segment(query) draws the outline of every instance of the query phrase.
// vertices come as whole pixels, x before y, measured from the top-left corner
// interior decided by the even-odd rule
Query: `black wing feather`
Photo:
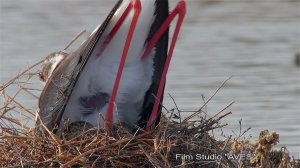
[[[156,96],[161,79],[165,62],[167,55],[168,50],[168,46],[169,30],[167,30],[160,39],[155,46],[154,65],[154,72],[152,80],[152,83],[144,98],[143,108],[142,108],[140,124],[138,125],[141,127],[145,127],[150,116],[156,99],[155,95]],[[156,17],[151,27],[149,35],[147,39],[146,43],[152,39],[154,35],[161,26],[168,16],[169,14],[169,7],[168,0],[156,0],[155,5],[156,3],[156,9],[155,13]],[[158,117],[156,121],[156,125],[158,124],[160,119],[162,106],[160,104],[158,111]],[[163,101],[163,95],[160,100],[160,103],[164,102]]]

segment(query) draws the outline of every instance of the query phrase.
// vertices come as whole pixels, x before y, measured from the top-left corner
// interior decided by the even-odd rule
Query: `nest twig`
[[[188,112],[179,109],[174,99],[175,108],[170,110],[165,109],[160,123],[152,132],[144,132],[140,130],[135,133],[131,133],[121,126],[116,131],[112,136],[102,129],[94,128],[86,129],[84,128],[75,133],[66,133],[59,137],[43,126],[44,132],[38,136],[34,135],[35,123],[35,108],[29,107],[29,105],[21,102],[24,96],[30,96],[36,102],[41,89],[27,89],[34,88],[34,80],[37,80],[37,67],[42,61],[30,67],[0,87],[1,95],[3,102],[0,112],[0,126],[1,130],[0,143],[0,167],[7,167],[89,167],[200,167],[239,167],[262,166],[285,167],[294,167],[299,166],[299,162],[289,156],[287,150],[275,151],[271,149],[278,141],[279,136],[276,133],[262,132],[259,140],[255,143],[238,139],[248,131],[240,131],[240,135],[235,139],[228,138],[222,141],[218,141],[212,136],[211,131],[226,126],[220,123],[221,119],[232,113],[226,109],[234,103],[234,101],[212,116],[208,116],[204,108],[225,83],[209,98],[199,110],[189,112],[193,113],[189,117],[183,118],[183,113]],[[243,158],[229,157],[230,156],[238,156],[249,153],[251,154],[250,158],[243,160]],[[206,158],[210,156],[216,158]]]

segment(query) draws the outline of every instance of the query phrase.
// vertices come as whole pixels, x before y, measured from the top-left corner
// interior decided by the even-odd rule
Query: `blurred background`
[[[234,113],[221,121],[229,125],[223,129],[224,136],[235,134],[231,131],[239,132],[239,120],[242,119],[242,129],[252,128],[247,132],[246,137],[258,137],[260,131],[267,129],[271,131],[275,131],[280,134],[280,143],[277,147],[287,146],[289,152],[299,158],[300,154],[300,68],[295,65],[295,54],[300,51],[300,0],[186,0],[188,9],[186,19],[179,38],[168,75],[167,84],[165,93],[172,95],[181,110],[196,110],[203,105],[203,95],[206,100],[217,90],[224,80],[232,77],[208,105],[206,109],[209,115],[213,115],[228,105],[232,101],[236,101],[228,110]],[[114,0],[68,0],[64,1],[56,0],[0,0],[0,83],[2,84],[18,73],[47,56],[51,52],[61,50],[79,31],[86,29],[87,33],[71,47],[74,49],[82,42],[95,27],[103,21],[115,2]],[[23,97],[22,101],[33,108],[37,108],[37,99],[30,97]],[[164,105],[169,109],[173,108],[174,104],[169,96],[165,94]],[[42,85],[38,82],[34,84],[36,88],[42,89]],[[171,0],[171,10],[177,1]]]

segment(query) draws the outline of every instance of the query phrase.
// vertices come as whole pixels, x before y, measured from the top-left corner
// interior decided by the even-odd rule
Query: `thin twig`
[[[182,121],[180,120],[182,120],[181,115],[181,111],[180,111],[178,106],[177,105],[177,104],[175,100],[171,95],[172,94],[168,94],[171,98],[178,112],[179,118],[179,123],[181,128],[181,125]]]
[[[109,145],[99,147],[94,149],[92,149],[83,153],[80,155],[75,157],[71,160],[63,165],[62,164],[62,168],[71,166],[74,163],[81,158],[93,153],[97,151],[101,151],[108,148],[111,148],[120,144],[127,143],[128,141],[128,139],[124,139],[119,141],[118,141],[112,144],[107,144]],[[138,135],[133,138],[136,139],[137,139],[146,135],[148,135],[148,133],[145,133]]]
[[[226,82],[232,78],[233,77],[230,77],[224,81],[221,85],[214,93],[204,104],[205,105],[201,105],[203,106],[197,111],[199,112],[196,112],[185,119],[184,118],[183,122],[186,122],[197,115],[201,110],[201,109],[207,105],[212,99],[219,91],[222,87],[223,89],[223,87],[226,83]]]
[[[149,153],[148,155],[148,152],[142,147],[143,146],[139,144],[138,147],[139,145],[139,147],[143,152],[148,159],[151,164],[155,167],[162,167],[160,166],[159,165],[157,162],[158,161],[153,160],[155,159],[151,157]]]
[[[44,59],[40,61],[31,66],[25,70],[23,71],[19,74],[11,79],[7,82],[1,86],[0,87],[0,91],[4,90],[6,88],[10,85],[16,80],[21,77],[21,76],[29,71],[43,62],[44,62],[45,59]]]
[[[86,32],[86,30],[83,30],[77,34],[67,45],[63,48],[63,50],[67,50],[80,36]]]

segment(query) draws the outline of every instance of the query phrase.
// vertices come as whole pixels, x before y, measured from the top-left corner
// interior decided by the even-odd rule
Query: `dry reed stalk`
[[[159,126],[151,132],[143,132],[142,129],[132,134],[122,127],[118,128],[111,138],[105,130],[97,128],[85,129],[75,133],[76,136],[67,137],[68,131],[60,136],[55,135],[41,123],[44,132],[38,136],[34,134],[35,126],[35,110],[20,102],[20,96],[28,95],[37,100],[38,96],[32,96],[39,94],[39,89],[23,89],[26,88],[34,88],[32,85],[37,77],[37,66],[40,62],[24,71],[1,86],[1,96],[4,101],[0,113],[0,167],[7,167],[108,167],[209,167],[238,167],[261,166],[261,164],[277,167],[294,167],[299,166],[299,162],[289,156],[286,150],[278,151],[271,150],[277,141],[275,133],[264,132],[258,141],[254,143],[248,141],[238,140],[247,133],[247,128],[244,132],[240,126],[240,132],[236,139],[229,138],[223,141],[217,141],[211,134],[212,130],[223,128],[227,124],[220,124],[220,120],[232,114],[228,109],[234,102],[226,106],[212,116],[208,116],[204,109],[213,98],[224,85],[227,80],[216,91],[197,111],[186,111],[179,109],[173,97],[175,108],[171,110],[165,109],[165,115],[163,115]],[[209,155],[220,155],[220,158],[213,160],[202,160],[183,158],[177,158],[175,154],[184,154],[194,156],[198,154]],[[230,159],[226,156],[229,154],[236,155],[245,153],[246,152],[252,152],[252,160]],[[19,88],[13,93],[9,93],[5,91],[11,87]],[[193,114],[187,118],[183,118],[184,112],[192,112]],[[30,121],[26,124],[22,118],[26,118]],[[273,137],[272,142],[269,137]]]

